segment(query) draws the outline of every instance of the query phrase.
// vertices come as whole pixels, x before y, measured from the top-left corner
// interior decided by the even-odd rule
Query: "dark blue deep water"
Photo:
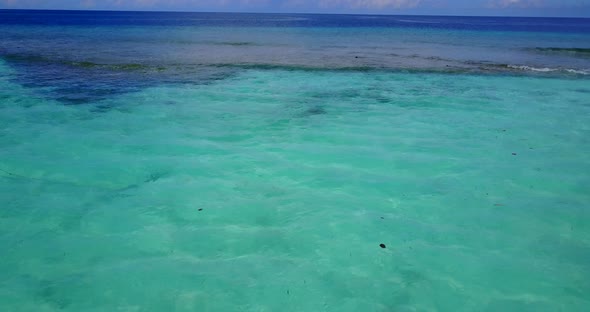
[[[519,17],[477,17],[455,16],[406,16],[384,15],[348,15],[326,14],[284,14],[240,13],[198,13],[176,12],[130,12],[108,11],[46,11],[24,10],[0,10],[0,24],[7,25],[65,25],[88,26],[218,26],[241,27],[367,27],[412,28],[487,31],[563,32],[568,33],[575,32],[586,33],[590,32],[590,19],[582,18],[541,18]]]

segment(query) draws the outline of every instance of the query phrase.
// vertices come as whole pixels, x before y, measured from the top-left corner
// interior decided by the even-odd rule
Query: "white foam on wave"
[[[590,70],[572,69],[553,68],[543,67],[535,67],[524,65],[507,65],[508,68],[526,71],[541,72],[565,72],[574,74],[585,75],[590,75]]]
[[[569,69],[564,70],[570,73],[586,75],[589,75],[590,74],[590,70],[579,70]]]

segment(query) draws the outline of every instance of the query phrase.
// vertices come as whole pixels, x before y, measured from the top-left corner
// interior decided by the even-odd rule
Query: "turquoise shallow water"
[[[68,106],[15,83],[16,71],[0,62],[0,295],[3,311],[586,311],[590,305],[590,191],[590,86],[582,79],[387,72],[270,70],[244,69],[229,77],[204,84],[161,84],[83,105]]]

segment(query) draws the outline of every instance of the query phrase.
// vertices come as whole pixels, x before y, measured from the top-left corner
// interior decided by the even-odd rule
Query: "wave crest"
[[[536,72],[548,73],[557,72],[567,73],[581,75],[590,75],[590,70],[573,69],[563,68],[556,68],[540,67],[536,67],[524,65],[506,65],[507,68],[518,70]]]

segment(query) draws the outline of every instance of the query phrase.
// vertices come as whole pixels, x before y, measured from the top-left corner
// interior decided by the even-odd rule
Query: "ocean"
[[[590,26],[590,19],[422,16],[44,11],[0,10],[0,311],[588,311],[590,307]]]

